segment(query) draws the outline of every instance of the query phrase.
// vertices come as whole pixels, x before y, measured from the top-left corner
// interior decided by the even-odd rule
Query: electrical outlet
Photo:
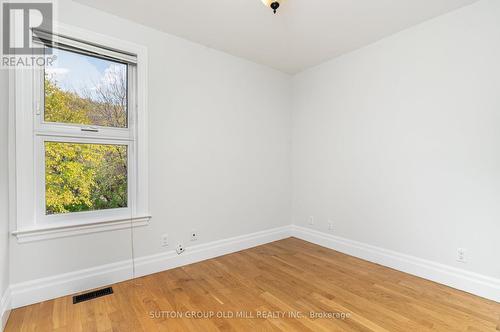
[[[195,230],[193,230],[190,234],[190,240],[193,241],[197,241],[198,239],[198,232]]]
[[[457,251],[457,261],[462,263],[466,263],[467,261],[467,250],[463,248],[458,248]]]
[[[176,251],[178,255],[182,254],[185,250],[185,247],[180,243],[179,243],[176,248]]]
[[[333,231],[334,229],[334,225],[333,221],[329,220],[328,221],[328,229],[329,231]]]
[[[167,247],[169,246],[168,239],[168,234],[163,234],[165,235],[162,235],[161,239],[161,243],[162,247]]]
[[[312,216],[310,216],[308,220],[308,224],[310,225],[314,225],[314,217]]]

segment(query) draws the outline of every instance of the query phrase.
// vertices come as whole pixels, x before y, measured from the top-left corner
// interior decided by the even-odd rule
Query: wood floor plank
[[[228,255],[113,285],[114,291],[112,295],[73,305],[71,296],[60,298],[13,310],[5,331],[96,331],[100,332],[135,331],[355,331],[363,332],[374,331],[469,331],[500,331],[500,304],[426,280],[356,258],[294,238],[290,238]]]

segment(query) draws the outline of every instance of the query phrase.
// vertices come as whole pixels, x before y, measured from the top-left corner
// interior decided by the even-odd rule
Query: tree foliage
[[[46,214],[55,214],[127,207],[127,146],[63,142],[45,142]],[[118,126],[126,126],[126,88],[124,82],[118,83],[106,93],[115,93],[117,96],[108,96],[109,100],[119,100],[119,102],[107,103],[104,99],[84,97],[72,92],[64,91],[58,87],[56,83],[46,77],[45,84],[45,121],[63,123],[69,123],[89,125]]]

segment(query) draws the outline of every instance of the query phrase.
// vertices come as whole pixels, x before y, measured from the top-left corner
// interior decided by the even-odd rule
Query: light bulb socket
[[[280,6],[279,2],[275,1],[276,2],[271,3],[270,7],[272,8],[270,9],[273,9],[275,15],[277,11],[277,10]]]

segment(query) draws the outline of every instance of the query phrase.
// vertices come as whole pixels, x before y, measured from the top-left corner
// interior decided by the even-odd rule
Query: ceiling
[[[477,1],[478,0],[286,0],[276,16],[258,0],[105,0],[75,0],[78,2],[195,42],[293,74],[332,58],[356,49],[431,18]]]

